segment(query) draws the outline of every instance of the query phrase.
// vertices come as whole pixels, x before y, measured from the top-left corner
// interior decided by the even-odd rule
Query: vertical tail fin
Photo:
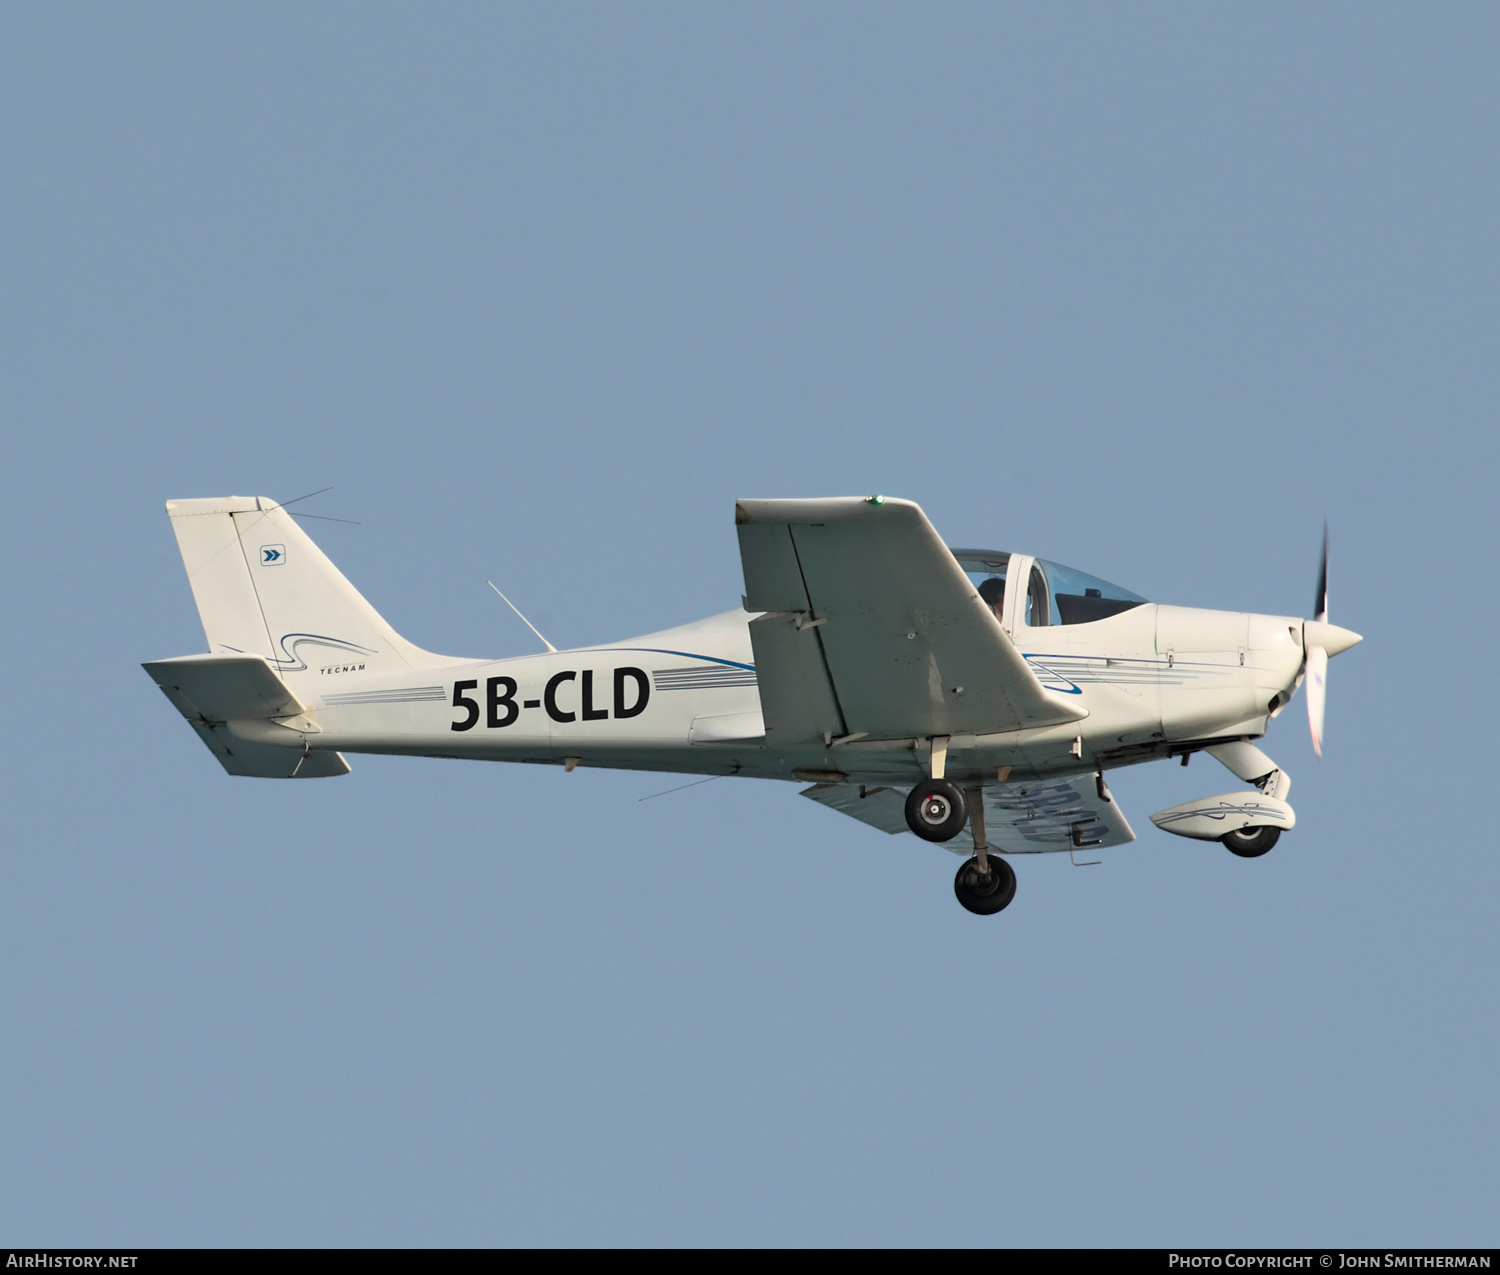
[[[376,676],[466,662],[424,651],[399,636],[325,556],[282,507],[266,498],[227,497],[166,502],[211,652],[261,654],[290,685],[315,683],[334,671]]]

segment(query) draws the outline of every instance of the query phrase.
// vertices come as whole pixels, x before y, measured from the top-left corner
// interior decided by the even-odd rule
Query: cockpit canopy
[[[1069,567],[1039,559],[1032,559],[1026,586],[1023,622],[1031,627],[1083,624],[1105,619],[1146,603],[1147,599],[1130,591]],[[1002,613],[1011,555],[1005,552],[975,549],[953,549],[953,553],[981,596],[1000,617]]]

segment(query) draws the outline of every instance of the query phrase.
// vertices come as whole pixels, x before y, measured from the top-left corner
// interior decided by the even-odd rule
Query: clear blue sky
[[[1500,1240],[1495,783],[1497,268],[1500,13],[1491,5],[548,4],[7,6],[0,16],[0,368],[7,701],[0,885],[0,1238],[16,1244],[1493,1244]],[[1151,811],[1235,785],[1212,761],[1120,773],[1113,784],[1141,838],[1082,871],[1061,856],[1020,862],[1017,903],[990,920],[956,906],[951,855],[838,818],[780,784],[719,782],[641,805],[660,777],[355,757],[351,777],[295,784],[227,778],[137,664],[205,648],[162,501],[234,493],[289,498],[332,483],[313,534],[397,629],[432,650],[500,657],[536,644],[483,583],[492,576],[559,646],[624,638],[736,605],[735,497],[888,493],[919,500],[948,541],[1040,552],[1167,602],[1306,614],[1324,516],[1333,527],[1332,618],[1367,637],[1332,666],[1326,761],[1313,761],[1300,698],[1264,746],[1293,773],[1297,831],[1256,862],[1155,832]]]

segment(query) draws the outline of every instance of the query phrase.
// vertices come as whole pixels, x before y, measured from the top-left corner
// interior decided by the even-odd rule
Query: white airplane
[[[1016,874],[1003,856],[1107,848],[1135,840],[1104,779],[1116,767],[1207,751],[1247,786],[1152,815],[1164,832],[1221,843],[1240,857],[1263,855],[1294,822],[1287,774],[1254,745],[1305,679],[1313,742],[1321,757],[1327,661],[1362,638],[1327,622],[1327,537],[1314,619],[1164,606],[1081,572],[1023,554],[946,547],[916,503],[877,497],[738,501],[735,512],[746,591],[740,609],[622,642],[538,654],[495,661],[433,655],[399,637],[310,540],[283,506],[261,497],[169,501],[167,505],[211,651],[143,665],[232,776],[318,778],[348,773],[345,751],[804,781],[802,795],[890,834],[908,831],[962,855],[954,890],[969,912],[995,914],[1014,898]]]

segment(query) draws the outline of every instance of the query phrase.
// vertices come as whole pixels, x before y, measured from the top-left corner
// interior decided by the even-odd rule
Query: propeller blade
[[[1326,622],[1328,613],[1328,557],[1329,545],[1328,528],[1325,520],[1323,543],[1314,613],[1314,619],[1320,622]]]
[[[1306,650],[1306,696],[1312,741],[1316,756],[1321,761],[1326,700],[1326,677],[1329,654],[1322,646],[1308,646]]]

